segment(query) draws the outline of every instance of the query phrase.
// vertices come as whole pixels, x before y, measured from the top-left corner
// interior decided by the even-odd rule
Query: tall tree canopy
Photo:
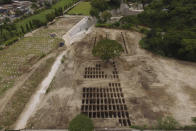
[[[101,12],[105,12],[104,15],[105,17],[106,13],[105,11],[108,10],[112,9],[119,8],[121,3],[121,0],[92,0],[91,3],[92,9],[91,7],[90,15],[94,17],[98,18],[99,22],[101,21],[100,17],[103,17],[99,15],[103,13]],[[105,18],[101,18],[104,19],[104,21],[101,22],[105,22],[105,19]],[[107,14],[109,17],[109,12]],[[109,18],[108,16],[107,18]]]
[[[196,1],[194,0],[154,0],[150,5],[146,7],[144,12],[138,15],[138,18],[141,24],[151,27],[152,29],[151,31],[147,33],[147,37],[143,39],[141,43],[142,47],[143,47],[152,51],[159,54],[166,56],[178,58],[180,59],[192,61],[196,61],[196,6]]]
[[[120,44],[116,41],[115,40],[103,39],[104,40],[100,40],[94,48],[93,47],[92,54],[95,56],[99,57],[103,60],[107,61],[112,58],[119,56],[120,56],[120,55],[123,51],[123,49],[121,45],[122,44]]]

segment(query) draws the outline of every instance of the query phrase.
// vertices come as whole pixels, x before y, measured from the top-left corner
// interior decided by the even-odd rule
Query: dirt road
[[[91,30],[81,30],[81,26],[87,22],[88,18],[83,18],[81,21],[70,29],[72,34],[72,36],[69,40],[65,39],[66,44],[67,46],[66,50],[65,50],[61,53],[60,54],[56,59],[51,69],[51,70],[48,75],[42,82],[39,87],[39,88],[32,97],[22,113],[21,114],[15,125],[15,129],[17,130],[20,129],[24,129],[28,120],[31,116],[36,110],[37,106],[40,102],[44,96],[48,88],[56,73],[58,69],[61,64],[63,58],[67,53],[70,49],[69,49],[72,43],[77,41],[83,38],[84,38],[86,33],[90,33]],[[65,36],[69,36],[70,35],[70,31],[68,31],[65,35]],[[75,31],[73,35],[72,31],[73,29],[79,31]],[[77,39],[73,39],[73,38],[77,37]],[[76,29],[79,28],[80,30]],[[89,27],[91,26],[90,24]],[[67,37],[62,37],[65,38]]]

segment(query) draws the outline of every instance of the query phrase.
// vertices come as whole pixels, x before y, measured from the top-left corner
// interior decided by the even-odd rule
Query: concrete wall
[[[89,33],[90,27],[91,27],[95,24],[93,23],[96,23],[96,20],[90,17],[84,17],[81,21],[76,24],[71,30],[68,30],[70,31],[66,33],[63,37],[64,40],[66,45],[68,46],[72,44],[72,43],[81,39],[88,33]]]

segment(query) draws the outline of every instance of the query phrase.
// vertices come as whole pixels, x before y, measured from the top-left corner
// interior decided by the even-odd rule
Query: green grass
[[[61,0],[55,4],[49,9],[44,10],[37,14],[36,14],[24,19],[25,20],[21,20],[16,23],[17,27],[23,26],[30,22],[30,21],[34,19],[39,20],[43,22],[44,22],[48,21],[46,19],[46,15],[52,12],[56,9],[61,8],[63,8],[64,11],[64,7],[73,3],[75,1],[73,0]]]
[[[48,29],[43,29],[36,32],[36,33],[31,36],[22,38],[14,44],[5,49],[0,51],[0,98],[4,96],[4,94],[8,89],[13,87],[14,82],[24,73],[27,73],[31,66],[46,55],[57,48],[59,43],[63,41],[62,39],[58,38],[53,38],[48,35],[52,32],[57,32],[58,30],[59,29],[54,30]],[[13,78],[11,77],[16,76]]]
[[[93,131],[94,128],[93,121],[85,115],[81,114],[77,115],[69,124],[69,130],[72,131]]]
[[[73,15],[90,15],[90,11],[91,7],[90,2],[80,2],[80,3],[68,12],[68,14]]]
[[[4,110],[0,114],[0,124],[1,126],[6,128],[10,129],[14,128],[12,126],[15,122],[20,114],[23,110],[26,104],[29,100],[33,93],[34,93],[38,86],[48,73],[51,68],[52,65],[55,60],[55,57],[50,57],[52,58],[48,58],[45,63],[44,62],[41,66],[37,68],[30,78],[26,81],[24,87],[26,88],[19,88],[12,97],[8,104],[6,106]],[[41,72],[43,73],[40,73]]]

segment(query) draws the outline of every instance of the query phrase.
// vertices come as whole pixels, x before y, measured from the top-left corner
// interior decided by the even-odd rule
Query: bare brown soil
[[[28,122],[27,128],[67,128],[71,119],[81,112],[82,98],[82,87],[102,87],[107,86],[109,82],[120,82],[123,91],[131,123],[137,125],[146,125],[150,126],[156,124],[157,120],[166,116],[172,116],[182,125],[187,125],[192,124],[191,117],[196,117],[196,102],[195,104],[196,96],[196,64],[188,62],[180,61],[162,57],[153,54],[140,48],[138,43],[142,36],[142,35],[136,32],[117,30],[95,28],[91,34],[81,41],[72,45],[68,52],[64,57],[64,60],[44,99],[39,106],[38,110]],[[98,41],[99,39],[107,37],[111,39],[117,40],[124,46],[123,39],[120,32],[123,34],[128,53],[124,52],[121,57],[115,59],[119,73],[119,79],[83,79],[85,67],[94,66],[98,63],[102,66],[104,72],[107,74],[111,74],[111,62],[106,64],[102,62],[97,58],[93,57],[91,53],[95,39]],[[93,119],[95,127],[119,127],[120,125],[116,119],[99,118],[97,119]]]

